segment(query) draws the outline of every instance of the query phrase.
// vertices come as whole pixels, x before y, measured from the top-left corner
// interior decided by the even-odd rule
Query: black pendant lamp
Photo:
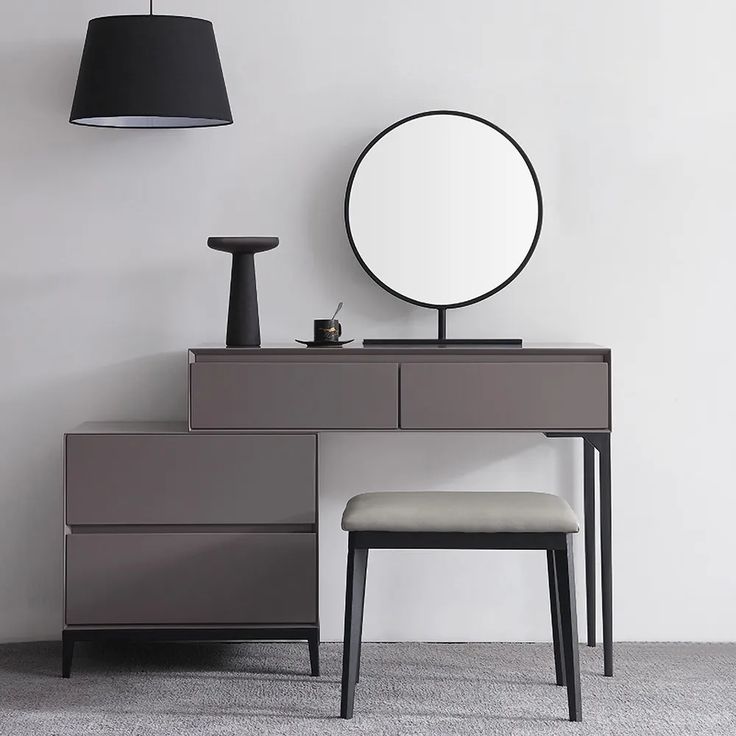
[[[95,18],[89,22],[70,119],[71,123],[90,126],[125,128],[183,128],[227,125],[233,122],[212,24],[206,20],[187,17],[154,15],[152,0],[149,15],[126,15]]]

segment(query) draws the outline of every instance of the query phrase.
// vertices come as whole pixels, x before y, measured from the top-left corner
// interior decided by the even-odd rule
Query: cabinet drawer
[[[70,525],[102,524],[315,524],[316,490],[316,437],[311,435],[200,435],[183,434],[69,434],[66,439],[66,523]]]
[[[607,363],[573,363],[505,363],[446,364],[410,363],[401,365],[401,427],[407,429],[528,429],[551,430],[580,429],[605,429],[609,427],[609,384]]]
[[[389,429],[398,427],[398,366],[393,364],[323,363],[271,363],[203,362],[190,365],[190,420],[192,429],[279,429]]]
[[[214,533],[122,534],[80,534],[67,536],[66,583],[66,621],[67,625],[206,624],[314,623],[317,619],[317,556],[315,535],[282,533],[266,534]]]

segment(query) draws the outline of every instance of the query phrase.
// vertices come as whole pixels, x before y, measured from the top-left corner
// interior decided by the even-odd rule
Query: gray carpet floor
[[[556,734],[715,736],[736,734],[736,644],[619,644],[616,648],[616,678],[602,677],[601,649],[581,648],[584,723],[567,722],[565,690],[554,685],[551,644],[366,644],[353,721],[338,720],[341,645],[321,645],[323,677],[309,678],[307,645],[298,643],[199,644],[78,644],[71,680],[59,678],[60,645],[53,643],[0,645],[0,735],[82,736],[86,734],[196,736],[260,734],[298,736],[341,734],[441,736],[489,734],[546,736]]]

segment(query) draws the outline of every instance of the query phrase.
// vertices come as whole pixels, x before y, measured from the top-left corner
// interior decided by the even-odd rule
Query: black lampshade
[[[95,18],[89,22],[70,119],[71,123],[92,126],[130,128],[173,128],[227,125],[233,122],[213,29],[211,22],[197,18],[155,15],[128,15]]]

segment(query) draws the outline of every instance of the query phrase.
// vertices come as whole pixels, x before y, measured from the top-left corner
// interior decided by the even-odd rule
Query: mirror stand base
[[[447,339],[446,334],[446,307],[437,307],[438,315],[438,338],[432,339],[363,339],[363,346],[486,346],[517,348],[522,347],[522,340],[515,338],[473,339]]]
[[[492,346],[501,347],[518,348],[522,346],[522,340],[515,338],[475,339],[403,339],[364,339],[362,344],[367,347],[374,346],[405,346],[409,347],[432,346],[453,346],[457,347],[468,346]]]

